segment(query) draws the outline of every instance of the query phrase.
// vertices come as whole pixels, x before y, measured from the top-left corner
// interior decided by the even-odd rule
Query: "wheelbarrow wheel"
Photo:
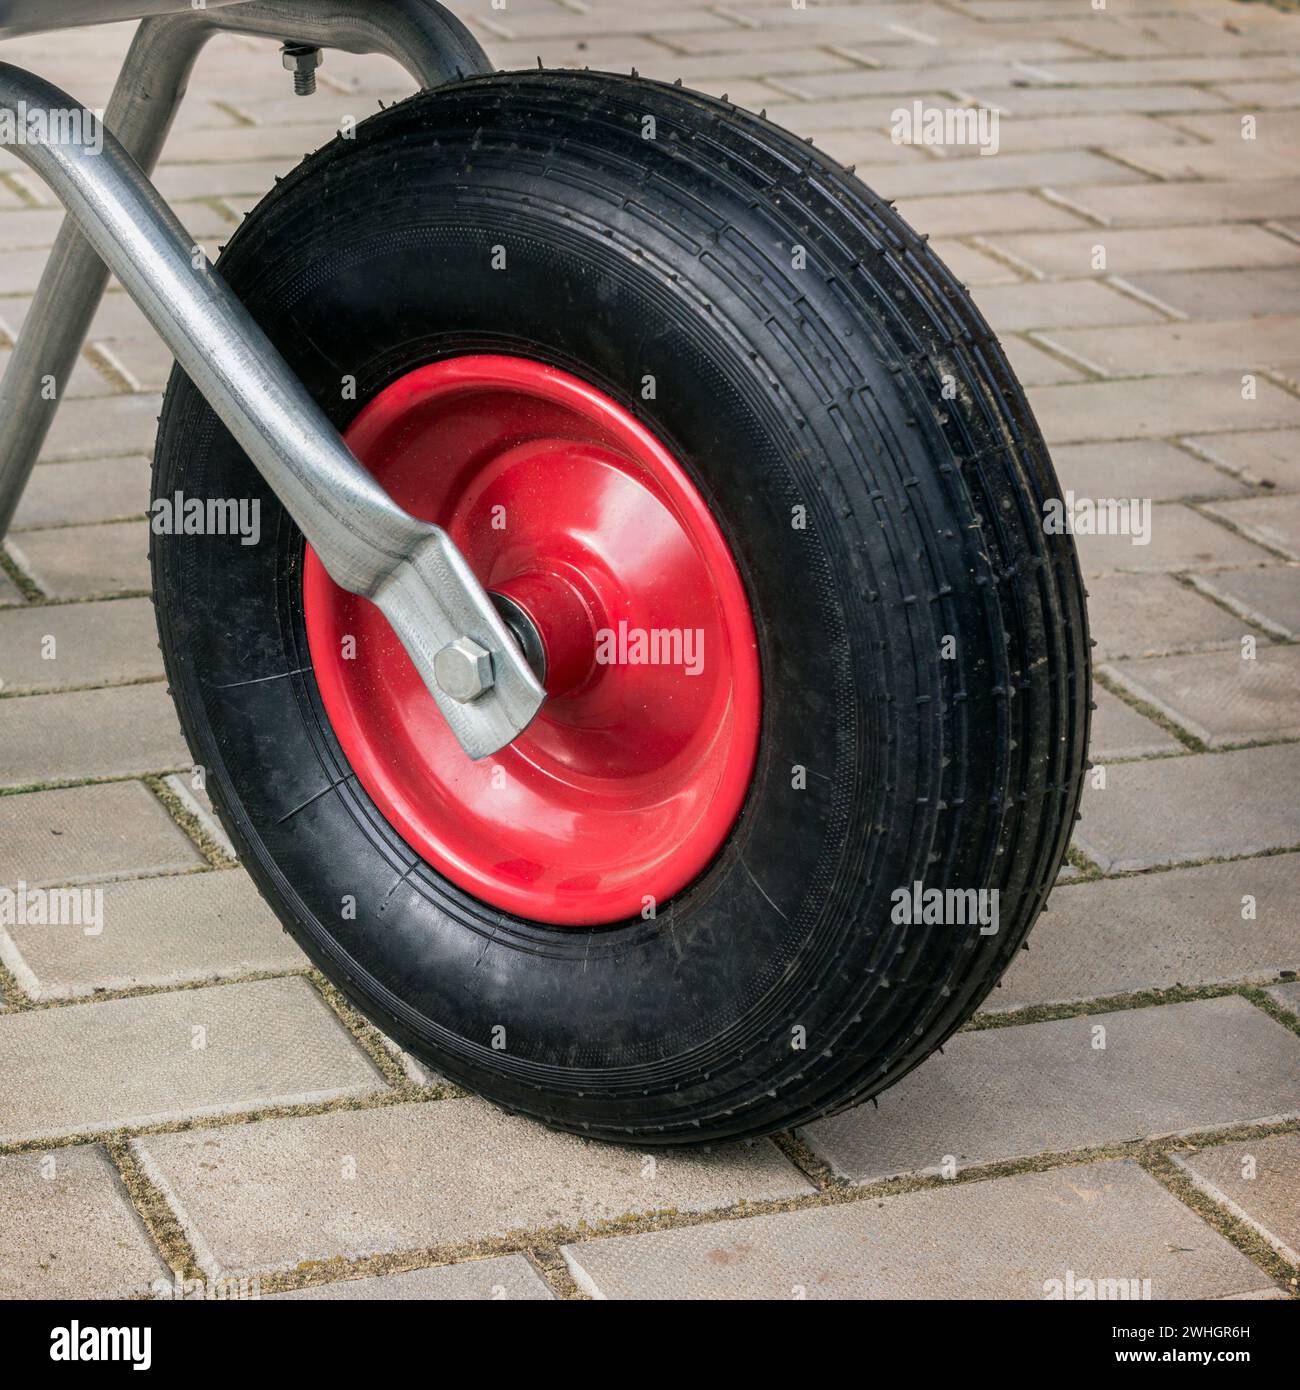
[[[251,532],[156,535],[152,557],[162,645],[182,723],[226,829],[266,899],[309,956],[367,1017],[440,1074],[512,1110],[582,1134],[649,1144],[760,1135],[832,1112],[892,1085],[972,1015],[1021,945],[1058,872],[1077,810],[1087,738],[1089,673],[1083,593],[1070,537],[1044,531],[1044,501],[1060,494],[1038,429],[997,342],[961,286],[889,206],[813,148],[760,118],[672,86],[603,74],[536,71],[464,81],[393,106],[309,158],[246,218],[219,268],[371,471],[405,508],[447,527],[544,672],[550,699],[516,744],[477,764],[460,752],[377,609],[335,586],[251,465],[183,374],[170,381],[155,459],[155,494],[206,516],[259,517]]]

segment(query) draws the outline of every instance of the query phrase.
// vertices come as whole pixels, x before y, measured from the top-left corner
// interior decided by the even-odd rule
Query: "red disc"
[[[650,432],[610,398],[574,376],[521,357],[470,354],[406,373],[365,406],[345,435],[354,453],[403,508],[448,530],[482,585],[512,600],[532,620],[545,650],[548,699],[529,727],[508,748],[475,763],[460,748],[383,615],[369,602],[336,586],[309,547],[304,572],[304,607],[312,661],[328,716],[355,774],[391,824],[434,867],[473,896],[513,914],[549,924],[595,925],[646,914],[691,882],[715,856],[738,818],[752,774],[760,721],[760,677],[751,611],[735,562],[707,506],[674,458]]]

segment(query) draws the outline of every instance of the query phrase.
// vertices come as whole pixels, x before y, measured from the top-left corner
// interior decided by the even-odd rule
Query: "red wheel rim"
[[[752,774],[759,731],[760,681],[752,614],[730,551],[706,503],[662,443],[608,396],[568,374],[519,357],[473,355],[443,360],[403,375],[364,408],[345,435],[352,450],[404,509],[447,528],[482,584],[519,604],[539,632],[546,652],[548,700],[527,730],[508,747],[476,764],[462,752],[379,609],[334,584],[309,546],[304,571],[304,606],[310,651],[326,712],[357,777],[390,823],[434,868],[475,897],[518,916],[559,925],[596,925],[647,915],[691,882],[715,856],[737,820]]]

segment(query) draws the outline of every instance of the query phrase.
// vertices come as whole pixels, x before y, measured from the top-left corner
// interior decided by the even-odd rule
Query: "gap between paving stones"
[[[1206,504],[1198,501],[1188,501],[1183,504],[1206,520],[1215,520],[1222,526],[1240,538],[1247,541],[1263,550],[1276,560],[1289,564],[1295,562],[1294,557],[1268,542],[1248,533],[1232,519],[1205,510]],[[1264,498],[1292,495],[1283,490],[1259,489],[1256,496]]]
[[[1254,1228],[1217,1204],[1191,1182],[1167,1154],[1192,1152],[1220,1143],[1300,1132],[1300,1119],[1266,1124],[1226,1126],[1188,1136],[1170,1136],[965,1167],[951,1180],[938,1176],[896,1178],[856,1187],[837,1179],[803,1142],[788,1133],[774,1136],[774,1143],[818,1191],[808,1197],[738,1204],[709,1212],[632,1214],[601,1223],[548,1228],[351,1260],[314,1261],[289,1274],[271,1274],[260,1280],[264,1294],[451,1263],[516,1252],[531,1258],[558,1297],[583,1297],[568,1272],[558,1247],[575,1241],[661,1230],[896,1195],[968,1181],[981,1181],[1112,1158],[1131,1158],[1275,1280],[1296,1291],[1300,1275]],[[203,1276],[171,1205],[141,1167],[128,1141],[147,1134],[208,1130],[292,1116],[377,1108],[409,1102],[429,1103],[463,1094],[451,1086],[420,1087],[408,1078],[373,1028],[315,971],[307,976],[392,1088],[371,1096],[153,1125],[0,1146],[0,1153],[30,1152],[95,1143],[104,1143],[146,1228],[167,1265],[191,1279]],[[1000,1015],[978,1015],[966,1028],[1010,1026],[1022,1022],[1238,994],[1299,1035],[1300,1020],[1255,987],[1228,987],[1155,991]]]
[[[119,516],[115,516],[108,520],[95,519],[60,521],[48,524],[24,525],[14,532],[18,537],[49,531],[85,531],[107,526],[114,526],[132,522],[146,523],[150,520],[147,511]],[[126,455],[103,454],[94,459],[72,458],[57,460],[41,460],[39,466],[43,468],[56,468],[112,461],[117,458],[139,458],[139,453]],[[77,603],[90,601],[78,596],[61,601]]]
[[[146,774],[142,780],[177,825],[189,838],[211,866],[216,869],[238,868],[238,861],[230,856],[195,813],[169,785],[163,775]]]
[[[4,549],[0,547],[0,568],[17,584],[20,579],[25,579],[28,586],[33,592],[33,596],[22,605],[11,605],[7,611],[28,611],[35,609],[66,607],[90,603],[101,604],[131,599],[152,598],[150,590],[118,590],[96,596],[46,596],[33,581],[27,578]],[[92,525],[121,525],[122,518],[109,522],[88,523]],[[66,527],[55,527],[33,528],[33,530],[62,530]]]
[[[9,553],[1,540],[0,543],[0,571],[10,579],[25,602],[25,607],[46,601],[47,597],[36,583],[17,563]]]
[[[1246,615],[1217,593],[1196,584],[1196,571],[1175,572],[1170,577],[1182,588],[1199,598],[1205,599],[1240,623],[1270,645],[1292,645],[1296,639],[1288,639],[1265,626],[1257,619]],[[1198,654],[1201,648],[1174,648],[1160,654],[1165,656],[1190,655]],[[1300,584],[1300,568],[1296,568],[1296,581]]]
[[[1292,983],[1297,976],[1293,971],[1265,981],[1189,986],[1180,985],[1134,991],[1066,1003],[1031,1005],[1003,1012],[977,1012],[958,1032],[971,1032],[1171,1004],[1239,995],[1300,1037],[1300,1019],[1268,995],[1266,990],[1278,984]]]
[[[1113,757],[1105,760],[1105,765],[1147,762],[1186,757],[1190,754],[1210,754],[1239,751],[1252,748],[1282,746],[1300,742],[1297,737],[1279,737],[1237,741],[1209,746],[1174,720],[1170,715],[1139,697],[1097,666],[1092,672],[1093,682],[1180,741],[1185,751],[1156,752],[1127,757]],[[1295,646],[1296,642],[1267,636],[1259,629],[1272,647]]]
[[[985,1182],[1029,1172],[1041,1172],[1109,1159],[1131,1159],[1275,1281],[1294,1292],[1300,1287],[1300,1269],[1286,1261],[1257,1231],[1195,1187],[1168,1155],[1190,1153],[1219,1144],[1300,1132],[1300,1119],[1271,1124],[1230,1126],[1184,1138],[1162,1138],[999,1162],[961,1170],[955,1177],[902,1177],[854,1188],[831,1177],[817,1161],[804,1165],[801,1145],[785,1136],[776,1136],[778,1146],[819,1191],[803,1197],[740,1203],[699,1213],[667,1212],[631,1213],[608,1221],[516,1231],[508,1234],[357,1258],[307,1261],[293,1271],[258,1276],[263,1295],[467,1261],[504,1254],[521,1254],[533,1260],[559,1297],[577,1299],[586,1297],[574,1282],[561,1276],[559,1246],[576,1242],[721,1223],[756,1216],[815,1209],[861,1201],[872,1201],[969,1182]],[[200,1277],[194,1253],[166,1199],[129,1154],[130,1171],[122,1176],[141,1216],[165,1258],[195,1270],[187,1277]]]
[[[0,700],[19,700],[29,697],[82,693],[95,690],[124,688],[142,685],[164,684],[167,678],[163,675],[146,675],[93,681],[74,684],[25,688],[19,691],[0,690]],[[34,605],[39,606],[55,606],[51,605]]]

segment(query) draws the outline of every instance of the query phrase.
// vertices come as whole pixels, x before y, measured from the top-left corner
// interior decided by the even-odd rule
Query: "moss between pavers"
[[[505,1235],[363,1257],[304,1262],[293,1270],[258,1277],[264,1295],[338,1281],[399,1273],[496,1255],[522,1254],[532,1259],[559,1298],[585,1298],[568,1276],[559,1249],[565,1244],[620,1235],[639,1234],[855,1202],[1114,1159],[1133,1159],[1272,1278],[1294,1293],[1300,1286],[1300,1269],[1287,1264],[1261,1237],[1186,1181],[1167,1156],[1170,1151],[1189,1152],[1223,1143],[1300,1132],[1300,1119],[1273,1124],[1237,1125],[1202,1132],[1191,1138],[1141,1140],[970,1167],[948,1179],[936,1176],[894,1178],[856,1187],[830,1176],[814,1159],[818,1191],[810,1196],[740,1204],[696,1214],[669,1210],[625,1214],[605,1221],[509,1232]],[[192,1250],[166,1200],[141,1171],[127,1142],[138,1135],[251,1123],[294,1115],[377,1108],[403,1102],[403,1097],[390,1093],[376,1097],[306,1106],[271,1108],[258,1112],[70,1137],[49,1143],[8,1146],[4,1150],[59,1147],[95,1142],[103,1143],[118,1166],[131,1199],[169,1267],[182,1270],[187,1278],[201,1277]],[[787,1155],[803,1157],[807,1149],[791,1135],[778,1135],[775,1142]]]
[[[27,604],[39,604],[45,600],[45,595],[31,578],[14,561],[2,544],[0,544],[0,571],[9,577]]]
[[[1139,1159],[1146,1171],[1208,1224],[1285,1288],[1294,1298],[1300,1293],[1300,1266],[1292,1266],[1261,1234],[1199,1189],[1171,1159],[1170,1153],[1194,1153],[1213,1145],[1198,1135],[1195,1139],[1171,1147],[1167,1146]],[[1240,1134],[1216,1136],[1212,1144],[1269,1137],[1281,1133],[1296,1132],[1296,1127],[1262,1130],[1258,1127],[1242,1127]]]
[[[998,1013],[978,1013],[958,1031],[969,1032],[1178,1003],[1240,995],[1294,1031],[1300,1032],[1300,1022],[1268,996],[1259,984],[1230,983],[1199,986],[1176,986],[1135,991],[1081,1001],[1057,1004],[1031,1005],[1021,1009]],[[1294,973],[1288,972],[1264,984],[1287,983],[1295,978]]]
[[[22,795],[30,793],[142,780],[146,776],[163,776],[188,772],[190,768],[178,765],[145,774],[139,772],[115,773],[77,777],[49,778],[12,786],[0,787],[0,797]]]
[[[118,689],[140,685],[161,684],[164,678],[152,674],[118,679],[108,679],[75,684],[28,687],[16,691],[0,690],[0,700],[18,700],[38,696],[72,694],[92,691]],[[10,612],[19,610],[9,609]]]
[[[1192,752],[1204,752],[1209,751],[1204,742],[1183,728],[1162,712],[1133,694],[1098,668],[1092,671],[1093,682],[1154,723],[1180,742],[1183,748]],[[1170,752],[1126,760],[1111,759],[1110,762],[1123,761],[1149,761],[1169,757],[1183,756],[1182,752]]]
[[[38,1000],[32,1000],[23,995],[19,1007],[26,1011],[57,1009],[164,994],[199,990],[260,982],[265,980],[304,977],[308,974],[306,968],[292,970],[268,970],[248,972],[237,976],[200,978],[182,982],[98,990],[91,994]],[[172,875],[158,875],[155,877],[178,877],[213,872],[208,869],[195,869]]]
[[[187,1280],[204,1277],[192,1248],[176,1215],[161,1192],[143,1172],[126,1138],[117,1133],[103,1141],[111,1159],[117,1168],[132,1204],[155,1243],[167,1268]]]
[[[406,1074],[397,1058],[385,1044],[379,1030],[348,1002],[344,995],[317,970],[313,969],[306,976],[357,1043],[375,1064],[386,1081],[405,1099],[423,1099],[435,1094],[438,1098],[456,1098],[466,1094],[450,1083],[445,1082],[424,1088]]]
[[[1300,842],[1249,853],[1203,857],[1158,864],[1138,869],[1103,872],[1072,845],[1067,852],[1067,861],[1081,870],[1079,877],[1054,884],[1052,891],[1069,891],[1083,882],[1110,881],[1164,873],[1177,870],[1220,864],[1238,863],[1300,852]],[[1207,750],[1207,756],[1212,756],[1219,752],[1243,751],[1244,747],[1275,746],[1271,744],[1245,745],[1225,750]],[[1300,740],[1281,740],[1285,745]],[[1184,757],[1180,754],[1165,757]]]
[[[6,1004],[6,1010],[12,1012],[31,1007],[32,1003],[21,989],[12,973],[4,964],[0,962],[0,1003]]]
[[[866,1200],[1112,1159],[1131,1158],[1293,1296],[1300,1290],[1300,1269],[1289,1265],[1263,1238],[1196,1188],[1167,1157],[1170,1152],[1191,1152],[1222,1143],[1300,1132],[1300,1119],[1269,1125],[1238,1125],[1202,1132],[1191,1138],[1142,1140],[969,1167],[949,1179],[935,1176],[894,1178],[858,1187],[839,1179],[793,1134],[776,1134],[773,1142],[818,1190],[810,1196],[740,1204],[699,1214],[669,1210],[626,1214],[602,1222],[511,1232],[501,1236],[354,1259],[305,1262],[292,1271],[259,1277],[261,1292],[268,1294],[339,1281],[399,1273],[503,1254],[520,1254],[530,1259],[559,1299],[586,1299],[568,1272],[559,1247],[578,1241],[672,1229]],[[165,1197],[144,1174],[129,1147],[131,1137],[256,1123],[265,1120],[439,1100],[464,1094],[451,1086],[420,1087],[407,1077],[374,1028],[317,971],[307,976],[392,1087],[378,1094],[306,1105],[267,1107],[238,1114],[177,1121],[0,1146],[0,1154],[102,1142],[118,1168],[132,1202],[169,1268],[190,1279],[202,1277],[194,1253]],[[1003,1015],[979,1015],[966,1026],[972,1030],[1238,994],[1299,1035],[1300,1021],[1256,986],[1208,986],[1144,991],[1069,1005],[1039,1006]],[[221,987],[241,980],[206,986],[198,983],[180,988]],[[120,994],[165,992],[157,988]],[[275,978],[271,973],[249,978]]]
[[[212,867],[221,869],[237,867],[239,862],[231,858],[193,812],[189,810],[181,799],[166,782],[163,776],[155,774],[146,774],[141,779],[176,823],[185,833]]]
[[[1271,1125],[1233,1126],[1197,1135],[1194,1140],[1171,1139],[1139,1141],[966,1168],[950,1179],[935,1176],[895,1178],[859,1187],[832,1179],[826,1188],[811,1196],[741,1204],[696,1214],[668,1210],[630,1214],[604,1221],[554,1227],[352,1260],[306,1261],[292,1271],[263,1276],[259,1281],[264,1295],[348,1279],[367,1278],[498,1255],[522,1254],[531,1258],[560,1298],[586,1298],[569,1276],[559,1249],[565,1244],[676,1229],[864,1201],[1114,1159],[1132,1159],[1279,1284],[1294,1294],[1300,1286],[1300,1270],[1288,1264],[1253,1230],[1218,1207],[1190,1184],[1178,1181],[1179,1171],[1166,1155],[1168,1151],[1188,1152],[1221,1143],[1300,1132],[1300,1120]],[[778,1145],[799,1144],[789,1136],[776,1136]]]

